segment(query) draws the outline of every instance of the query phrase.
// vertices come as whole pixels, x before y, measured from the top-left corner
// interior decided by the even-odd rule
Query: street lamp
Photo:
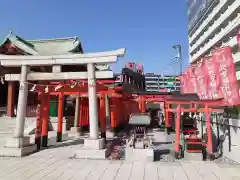
[[[180,65],[180,76],[182,73],[182,55],[181,48],[182,50],[181,45],[174,45],[173,48],[176,49],[177,53],[176,57],[179,61]]]

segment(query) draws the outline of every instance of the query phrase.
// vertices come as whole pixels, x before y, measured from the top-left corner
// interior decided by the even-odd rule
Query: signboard
[[[191,31],[194,27],[204,15],[209,9],[210,6],[219,1],[220,0],[187,0],[188,18],[188,30]]]

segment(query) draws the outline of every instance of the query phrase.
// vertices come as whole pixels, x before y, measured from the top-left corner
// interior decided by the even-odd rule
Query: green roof
[[[56,55],[74,53],[83,53],[83,51],[81,43],[78,37],[60,38],[51,39],[31,40],[26,40],[10,32],[8,36],[5,39],[0,45],[0,47],[6,43],[8,40],[18,48],[25,52],[26,54],[33,55]]]
[[[81,42],[78,37],[55,38],[51,39],[28,40],[26,40],[19,36],[15,35],[10,31],[10,32],[6,38],[0,43],[0,48],[7,42],[9,41],[15,46],[24,52],[28,55],[51,55],[61,55],[75,53],[83,53]],[[100,65],[95,65],[97,69],[101,70],[105,70],[109,69],[109,67],[106,63],[106,65],[102,64],[98,64]]]

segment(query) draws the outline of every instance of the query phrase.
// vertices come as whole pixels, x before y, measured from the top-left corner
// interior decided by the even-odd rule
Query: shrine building
[[[42,56],[65,55],[83,54],[84,52],[81,41],[78,37],[73,37],[49,39],[33,40],[26,40],[20,36],[16,35],[11,31],[2,42],[0,46],[0,55],[5,55]],[[114,86],[120,86],[124,87],[126,91],[132,92],[136,90],[145,90],[145,78],[142,72],[138,72],[138,66],[134,63],[129,63],[123,68],[121,73],[113,73],[113,78],[102,78],[102,80],[111,80],[111,84],[118,84]],[[13,79],[0,84],[0,95],[0,107],[6,108],[6,114],[8,117],[12,117],[16,116],[17,106],[18,101],[19,83],[18,79]],[[70,65],[64,65],[58,66],[29,66],[29,72],[34,73],[66,72],[87,72],[87,68],[86,64]],[[70,128],[74,125],[74,121],[76,100],[76,95],[70,94],[64,96],[64,106],[65,108],[63,116],[70,116],[67,127],[65,128]],[[26,112],[26,117],[36,117],[37,99],[37,93],[28,92]],[[57,118],[58,114],[58,96],[52,94],[50,97],[50,108],[49,112],[52,121]],[[9,66],[11,67],[5,67],[1,66],[1,76],[8,74],[12,75],[21,73],[21,67]],[[108,72],[110,68],[108,64],[95,64],[96,70]],[[41,84],[42,81],[35,80],[37,81],[31,81],[31,83]],[[130,84],[131,86],[126,86],[126,84]],[[1,112],[3,116],[5,112]]]

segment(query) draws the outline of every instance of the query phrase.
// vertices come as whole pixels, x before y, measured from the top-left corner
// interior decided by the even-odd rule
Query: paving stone
[[[194,180],[196,179],[192,179],[188,178],[184,170],[181,166],[172,166],[173,175],[173,179],[176,180]]]
[[[85,164],[84,168],[83,168],[78,171],[77,170],[77,174],[75,171],[73,178],[72,176],[71,180],[84,180],[92,173],[94,173],[95,169],[101,161],[105,161],[103,160],[89,160],[89,162]]]
[[[192,161],[192,164],[196,169],[199,175],[205,180],[220,180],[212,173],[211,169],[210,169],[206,167],[204,162],[202,161],[203,162],[197,161]]]
[[[144,178],[146,180],[150,179],[153,180],[158,180],[159,176],[158,178],[158,168],[157,164],[153,163],[148,163],[145,165],[145,169]]]
[[[44,179],[44,177],[50,174],[59,167],[65,163],[66,162],[62,160],[52,159],[52,161],[50,163],[46,164],[48,166],[44,168],[41,168],[43,169],[38,172],[40,173],[36,173],[36,172],[37,171],[33,170],[30,175],[28,175],[28,178],[25,178],[30,180],[39,179]]]
[[[145,167],[145,163],[144,163],[141,161],[136,161],[134,162],[133,163],[133,164],[131,172],[129,179],[130,180],[140,180],[147,179],[144,177]]]
[[[116,176],[120,168],[121,164],[122,163],[115,161],[117,162],[113,162],[110,164],[108,164],[108,166],[106,170],[105,170],[100,179],[101,180],[113,180]]]
[[[101,176],[102,178],[102,176],[108,167],[110,163],[109,161],[99,161],[97,165],[96,167],[95,165],[94,171],[91,171],[87,176],[85,179],[88,180],[98,180]]]
[[[123,161],[121,165],[119,170],[118,171],[114,180],[118,180],[129,179],[131,172],[133,164],[134,163],[130,162]]]
[[[121,161],[99,160],[74,160],[58,158],[28,157],[26,158],[18,158],[0,159],[0,179],[9,180],[23,180],[56,179],[60,180],[89,179],[118,180],[131,179],[135,180],[142,179],[177,180],[229,180],[238,180],[240,176],[239,166],[224,167],[220,167],[214,162],[188,161],[166,162],[149,162],[135,161],[131,162]]]
[[[173,180],[173,168],[174,166],[169,165],[171,164],[165,163],[158,163],[158,166],[157,167],[159,180],[166,180],[164,179],[169,180]]]
[[[176,160],[170,159],[165,161],[161,160],[156,162],[146,162],[136,159],[133,161],[109,160],[99,160],[77,159],[74,158],[74,154],[81,144],[70,141],[66,145],[58,144],[57,145],[40,151],[27,157],[20,158],[6,157],[0,157],[0,180],[47,180],[51,179],[66,180],[78,180],[85,179],[92,180],[96,179],[109,180],[145,180],[149,179],[154,180],[156,179],[161,180],[235,180],[240,180],[240,166],[231,162],[226,160],[208,162],[210,161]],[[155,147],[163,150],[172,145],[170,144],[164,145],[162,144]],[[165,154],[167,160],[172,154]]]
[[[203,178],[198,172],[195,166],[193,166],[191,162],[182,162],[181,164],[184,171],[188,178],[188,179],[203,180]]]
[[[77,172],[84,168],[85,166],[89,161],[90,160],[84,160],[80,161],[76,160],[71,160],[70,163],[71,161],[70,167],[69,165],[68,169],[64,170],[64,172],[59,178],[58,176],[58,180],[62,180],[71,179],[76,173]]]

